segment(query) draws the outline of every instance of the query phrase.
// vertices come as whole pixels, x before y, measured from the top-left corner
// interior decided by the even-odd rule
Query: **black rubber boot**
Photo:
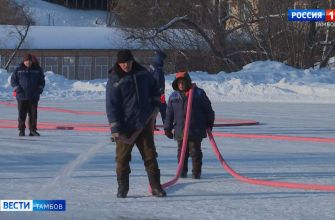
[[[35,130],[30,130],[29,136],[40,136],[40,134]]]
[[[123,174],[121,175],[117,175],[118,188],[117,197],[118,198],[126,198],[127,196],[127,194],[129,190],[129,174]]]
[[[196,156],[197,157],[192,157],[192,178],[195,179],[200,179],[201,175],[202,165],[202,153],[201,153]]]
[[[185,171],[183,170],[180,175],[180,178],[187,178],[187,171]]]
[[[19,136],[25,136],[25,130],[20,130],[19,132]]]
[[[189,153],[188,149],[187,149],[185,154],[183,166],[182,171],[180,175],[180,178],[187,178],[188,167],[188,163]],[[178,153],[177,157],[179,163],[180,160],[181,154],[181,147],[179,147],[178,149]]]
[[[200,179],[201,177],[201,173],[193,173],[192,175],[192,179]]]
[[[148,171],[148,177],[150,185],[152,189],[152,195],[158,197],[166,197],[166,193],[162,188],[161,184],[160,183],[160,170],[159,170],[155,173],[149,173]]]
[[[180,178],[187,178],[188,166],[188,161],[186,161],[188,160],[184,161],[183,168],[181,173]]]

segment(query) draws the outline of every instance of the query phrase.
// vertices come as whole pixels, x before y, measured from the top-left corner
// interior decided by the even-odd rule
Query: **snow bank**
[[[0,98],[1,100],[10,98],[10,97],[12,94],[12,89],[10,85],[10,76],[5,69],[0,69]]]
[[[318,103],[335,103],[335,80],[333,71],[325,68],[320,70],[309,69],[305,70],[299,70],[278,62],[268,61],[259,61],[246,65],[241,71],[228,74],[221,72],[215,75],[209,75],[203,72],[197,72],[191,73],[191,77],[198,85],[206,91],[212,100],[217,102],[224,101],[246,101],[269,102],[295,102]]]
[[[328,69],[316,70],[313,69],[301,70],[290,67],[278,62],[266,61],[259,61],[247,65],[240,71],[228,74],[224,72],[216,74],[209,74],[205,72],[191,72],[190,74],[192,79],[199,87],[204,89],[213,102],[221,102],[225,101],[234,102],[286,102],[309,103],[335,103],[335,81],[334,72]],[[50,72],[46,72],[46,87],[41,99],[80,99],[85,100],[100,99],[104,99],[105,95],[106,80],[79,81],[69,80],[60,75]],[[10,99],[12,90],[8,82],[9,74],[3,70],[0,73],[0,91],[1,99]],[[175,76],[171,74],[166,76],[166,93],[168,97],[172,92],[171,84]]]

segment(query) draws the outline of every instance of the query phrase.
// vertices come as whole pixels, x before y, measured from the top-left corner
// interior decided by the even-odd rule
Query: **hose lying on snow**
[[[259,185],[274,187],[310,190],[335,191],[335,186],[333,185],[306,184],[300,183],[296,183],[273,181],[255,179],[243,176],[233,170],[227,163],[222,156],[217,146],[212,133],[209,128],[207,130],[208,136],[211,143],[212,148],[214,152],[224,169],[231,175],[240,181],[252,184]],[[193,85],[188,98],[186,118],[184,129],[182,148],[181,155],[179,160],[177,169],[175,177],[171,180],[163,184],[162,183],[162,188],[166,188],[175,184],[178,180],[181,173],[185,156],[186,148],[188,139],[188,135],[190,120],[191,112],[192,110],[193,92],[194,85]],[[151,193],[151,188],[149,185],[149,190]]]
[[[311,184],[293,183],[287,182],[271,181],[256,179],[249,178],[241,175],[234,171],[226,162],[222,156],[218,148],[211,132],[208,128],[207,130],[208,136],[209,138],[214,152],[224,169],[231,175],[240,181],[252,184],[259,185],[263,185],[273,187],[289,188],[294,189],[315,190],[331,191],[335,191],[335,186],[333,185],[325,185]]]

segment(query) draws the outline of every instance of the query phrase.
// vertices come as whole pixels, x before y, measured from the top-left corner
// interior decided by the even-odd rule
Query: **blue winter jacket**
[[[152,114],[156,106],[158,109],[160,104],[159,97],[160,97],[158,88],[155,80],[149,71],[134,61],[132,71],[128,73],[122,71],[122,69],[116,64],[110,73],[106,87],[106,112],[111,128],[111,133],[131,133],[139,129],[144,128],[148,119]]]
[[[215,114],[212,108],[211,103],[204,90],[197,87],[194,88],[192,107],[191,117],[190,121],[189,134],[188,138],[194,140],[201,140],[207,136],[206,129],[213,126],[214,122]],[[179,91],[174,91],[169,97],[167,109],[166,114],[166,118],[164,124],[164,130],[172,131],[174,128],[174,138],[177,140],[183,140],[183,131],[185,123],[186,116],[187,102],[188,98]]]
[[[19,101],[29,100],[33,101],[37,101],[40,99],[40,95],[43,91],[45,84],[44,74],[41,68],[32,66],[31,68],[26,67],[23,63],[13,72],[13,73],[11,77],[11,86],[15,88],[14,89],[16,92],[16,99]]]
[[[160,51],[159,52],[158,51],[153,59],[153,63],[151,67],[151,71],[154,77],[158,84],[160,94],[164,94],[165,92],[165,78],[163,69],[164,65],[164,59],[166,58],[166,54]]]

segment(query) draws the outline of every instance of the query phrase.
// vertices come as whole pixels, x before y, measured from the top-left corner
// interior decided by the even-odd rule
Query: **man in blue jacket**
[[[163,69],[164,65],[164,59],[168,56],[162,51],[158,50],[155,55],[153,59],[153,63],[150,67],[152,73],[155,79],[158,84],[160,96],[160,113],[162,120],[163,124],[165,120],[166,110],[167,106],[165,98],[165,78]],[[156,120],[155,122],[155,127],[154,125],[155,130],[159,130],[160,129],[156,128]]]
[[[192,178],[199,179],[201,175],[202,159],[203,155],[201,149],[201,145],[202,139],[206,137],[206,132],[207,128],[213,129],[215,114],[212,108],[211,103],[206,94],[205,91],[197,87],[194,87],[192,107],[188,137],[187,149],[186,152],[183,169],[181,175],[182,178],[187,177],[188,167],[188,159],[190,155],[192,159]],[[183,132],[184,130],[187,105],[189,92],[192,86],[191,78],[187,72],[178,72],[175,79],[172,84],[172,86],[175,91],[169,97],[166,115],[166,119],[164,123],[164,128],[165,134],[168,138],[177,140],[178,144],[178,156],[177,154],[178,161],[180,160],[183,138]],[[174,129],[174,135],[172,132]]]
[[[131,153],[134,144],[136,144],[142,157],[147,173],[152,190],[152,195],[159,197],[165,197],[166,193],[162,188],[160,182],[160,172],[157,161],[157,154],[154,142],[153,133],[153,123],[158,112],[160,103],[159,96],[159,92],[157,84],[151,73],[135,61],[133,56],[130,50],[120,50],[117,55],[117,61],[110,73],[106,88],[106,110],[111,129],[112,136],[116,143],[116,170],[118,186],[117,198],[125,198],[129,190],[129,181]]]
[[[23,61],[20,65],[14,72],[11,77],[11,84],[14,89],[16,93],[16,97],[18,105],[18,122],[19,136],[25,136],[25,123],[27,115],[28,113],[29,117],[29,126],[30,132],[29,136],[41,136],[37,131],[37,116],[38,102],[43,91],[45,85],[45,81],[43,72],[41,68],[37,63],[33,63],[33,55],[29,54],[24,54]]]

